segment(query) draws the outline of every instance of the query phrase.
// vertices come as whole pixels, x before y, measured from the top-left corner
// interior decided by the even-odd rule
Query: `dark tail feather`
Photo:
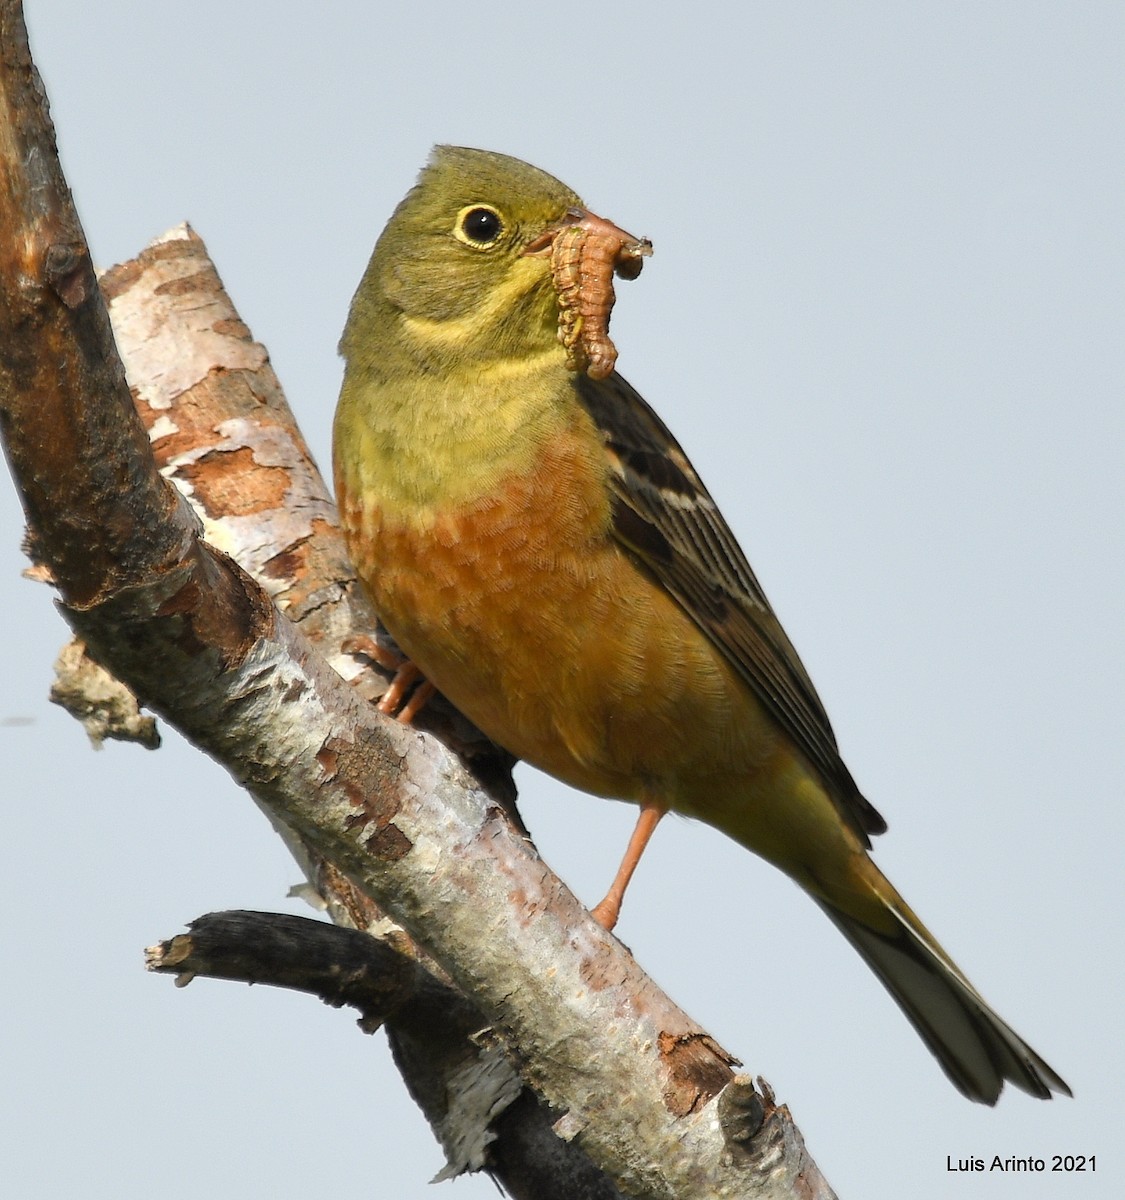
[[[1037,1098],[1050,1099],[1052,1092],[1072,1095],[1067,1083],[987,1005],[909,910],[887,902],[887,907],[896,919],[898,931],[888,935],[876,931],[821,900],[821,906],[891,993],[957,1088],[970,1099],[991,1105],[996,1103],[1006,1079]]]

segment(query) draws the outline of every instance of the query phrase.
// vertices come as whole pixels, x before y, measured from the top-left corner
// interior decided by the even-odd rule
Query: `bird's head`
[[[588,211],[574,192],[545,172],[512,157],[470,148],[440,146],[384,229],[355,299],[341,346],[346,357],[377,355],[392,342],[429,370],[440,370],[443,361],[460,362],[527,355],[562,342],[570,365],[600,379],[612,371],[616,353],[608,336],[608,318],[614,300],[612,275],[635,278],[652,246]]]

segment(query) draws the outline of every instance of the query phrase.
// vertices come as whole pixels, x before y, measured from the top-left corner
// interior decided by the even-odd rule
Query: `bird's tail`
[[[988,1006],[962,973],[869,859],[865,863],[873,877],[868,898],[878,897],[891,920],[882,921],[880,930],[818,896],[818,902],[887,988],[958,1089],[972,1100],[994,1105],[1006,1079],[1037,1098],[1049,1099],[1052,1092],[1072,1094],[1066,1082]]]

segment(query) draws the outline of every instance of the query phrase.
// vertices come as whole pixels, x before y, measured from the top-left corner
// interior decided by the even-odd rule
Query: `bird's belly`
[[[353,547],[362,546],[371,560],[357,563],[383,620],[400,645],[434,684],[477,725],[515,755],[586,791],[628,799],[653,796],[676,808],[720,762],[741,776],[744,788],[777,750],[777,733],[747,689],[684,611],[634,563],[612,538],[604,484],[593,478],[585,489],[580,462],[551,462],[549,455],[534,474],[509,478],[486,498],[418,521],[416,516],[341,503]]]

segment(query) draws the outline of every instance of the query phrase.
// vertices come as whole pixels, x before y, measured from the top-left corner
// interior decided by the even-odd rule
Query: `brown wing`
[[[828,717],[796,652],[772,610],[746,558],[714,502],[675,439],[642,397],[618,374],[597,382],[582,374],[574,379],[579,397],[601,433],[611,468],[615,533],[622,545],[663,585],[722,652],[821,775],[846,818],[861,837],[886,831],[886,823],[860,792],[840,756]]]

